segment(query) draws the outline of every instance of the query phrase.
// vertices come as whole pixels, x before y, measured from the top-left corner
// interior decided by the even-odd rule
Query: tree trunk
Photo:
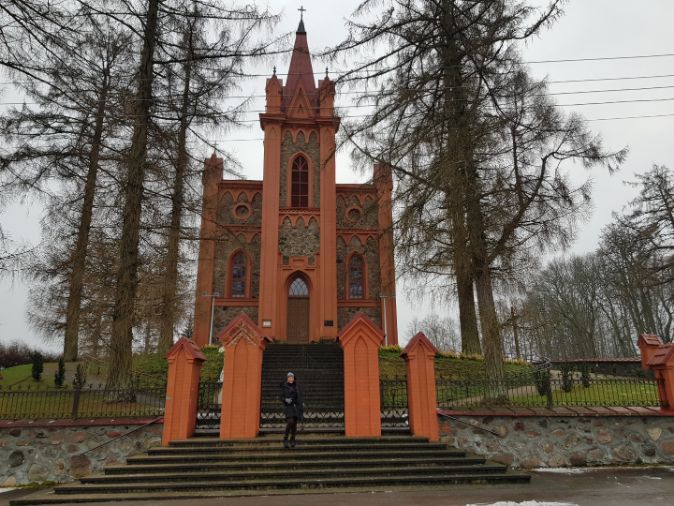
[[[137,284],[137,272],[139,256],[138,246],[145,173],[147,139],[150,119],[150,109],[152,97],[153,67],[153,58],[156,40],[159,0],[149,0],[142,52],[138,75],[138,89],[134,111],[134,126],[125,189],[125,201],[120,248],[120,256],[116,282],[115,303],[113,312],[110,365],[108,378],[106,386],[111,389],[128,388],[128,394],[111,394],[118,400],[133,400],[132,385],[132,350],[134,306]]]
[[[181,221],[184,198],[184,182],[188,167],[187,136],[189,125],[188,115],[190,103],[190,90],[192,67],[192,34],[191,27],[187,37],[187,57],[184,66],[184,83],[180,116],[180,126],[178,134],[178,151],[177,155],[175,179],[172,196],[171,223],[169,230],[166,264],[161,306],[161,324],[158,350],[160,354],[167,354],[173,343],[175,320],[175,310],[177,290]]]
[[[455,41],[452,37],[455,28],[451,2],[445,0],[442,7],[445,14],[444,24],[445,47],[441,50],[445,66],[443,79],[445,86],[445,121],[447,125],[447,138],[445,143],[446,159],[441,183],[444,188],[445,198],[452,230],[453,260],[456,280],[461,334],[462,354],[481,354],[481,348],[476,313],[473,282],[474,278],[471,257],[468,247],[469,238],[466,230],[465,195],[462,189],[465,181],[464,169],[467,157],[471,158],[468,135],[470,131],[470,124],[466,107],[466,96],[463,77],[461,73],[462,63]]]
[[[515,354],[517,359],[519,360],[521,359],[521,355],[519,337],[519,331],[517,323],[517,315],[514,306],[511,306],[511,317],[512,321],[513,337],[515,349]]]
[[[80,310],[83,282],[92,217],[103,128],[107,103],[108,84],[109,78],[106,71],[103,77],[101,92],[96,113],[94,135],[93,135],[87,175],[85,184],[82,208],[75,249],[72,255],[72,269],[70,277],[67,307],[66,312],[66,321],[63,356],[65,361],[76,361],[78,357],[79,325]]]
[[[454,247],[454,261],[459,309],[459,313],[461,336],[461,352],[466,355],[481,354],[482,352],[477,322],[472,271],[470,263],[470,258],[465,246],[465,228],[463,222],[461,225],[453,227],[455,244]]]

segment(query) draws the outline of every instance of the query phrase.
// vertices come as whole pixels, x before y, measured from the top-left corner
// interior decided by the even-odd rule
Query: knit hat
[[[287,377],[293,376],[293,377],[295,376],[293,372],[288,372],[287,375]]]

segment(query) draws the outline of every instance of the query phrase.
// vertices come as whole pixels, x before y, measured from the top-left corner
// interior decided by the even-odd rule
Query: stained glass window
[[[309,293],[308,287],[305,281],[301,277],[297,277],[291,284],[289,288],[289,296],[294,297],[308,297]]]
[[[364,268],[362,256],[354,254],[350,257],[349,264],[349,298],[354,299],[360,299],[364,297]]]
[[[246,285],[247,277],[246,269],[247,265],[245,253],[239,251],[233,256],[231,267],[231,297],[246,297]]]
[[[308,191],[309,187],[308,180],[308,164],[305,158],[301,156],[297,156],[293,162],[292,169],[291,207],[298,208],[304,208],[308,207]]]

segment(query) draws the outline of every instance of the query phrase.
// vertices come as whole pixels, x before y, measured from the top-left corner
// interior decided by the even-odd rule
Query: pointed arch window
[[[291,297],[309,297],[309,288],[304,280],[301,276],[297,276],[294,281],[290,284],[288,294]]]
[[[364,264],[363,257],[358,254],[354,254],[349,258],[348,269],[348,297],[351,299],[361,299],[365,297],[364,272]]]
[[[238,251],[232,258],[230,266],[230,278],[231,282],[230,287],[230,293],[231,297],[246,297],[247,293],[248,277],[248,272],[247,258],[244,252]]]
[[[307,160],[302,156],[297,156],[293,161],[291,173],[291,207],[296,208],[304,208],[308,207],[309,197],[308,193],[309,191],[309,173]]]

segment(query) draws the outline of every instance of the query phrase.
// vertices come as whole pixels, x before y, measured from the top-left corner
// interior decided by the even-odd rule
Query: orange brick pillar
[[[257,325],[245,314],[240,314],[219,334],[218,338],[223,344],[225,349],[223,385],[222,390],[222,407],[220,433],[220,439],[242,439],[253,438],[257,436],[259,429],[261,394],[262,364],[263,352],[268,342]]]
[[[364,314],[358,314],[342,331],[339,339],[344,355],[344,407],[345,433],[347,437],[381,437],[381,417],[379,371],[379,360],[378,351],[383,341],[383,333]]]
[[[658,384],[658,392],[661,408],[668,410],[674,410],[674,344],[668,344],[659,346],[648,363],[649,368],[654,371],[656,380]]]
[[[373,182],[377,192],[378,206],[379,260],[380,277],[381,319],[384,332],[386,345],[398,345],[396,292],[393,229],[392,206],[392,195],[393,187],[391,167],[383,164],[375,164],[373,174]]]
[[[206,358],[198,347],[192,340],[183,337],[168,351],[167,358],[169,363],[166,396],[164,421],[162,439],[162,445],[167,446],[171,441],[189,438],[193,433],[196,425],[197,407],[199,388],[200,370]]]
[[[217,218],[218,186],[223,176],[223,159],[216,157],[214,153],[210,158],[205,161],[202,180],[203,188],[203,195],[199,244],[198,274],[196,282],[195,305],[193,339],[198,345],[203,346],[207,344],[211,335],[211,312],[213,302],[212,298],[217,293],[223,296],[224,287],[214,286],[215,251],[218,233]]]
[[[413,435],[426,437],[431,441],[439,441],[439,429],[437,415],[437,404],[434,361],[437,350],[424,334],[420,332],[409,342],[402,354],[406,363],[408,404],[410,428]]]
[[[655,353],[658,348],[664,344],[659,336],[652,334],[641,334],[638,339],[637,343],[641,353],[641,364],[643,369],[648,369],[648,363]]]

